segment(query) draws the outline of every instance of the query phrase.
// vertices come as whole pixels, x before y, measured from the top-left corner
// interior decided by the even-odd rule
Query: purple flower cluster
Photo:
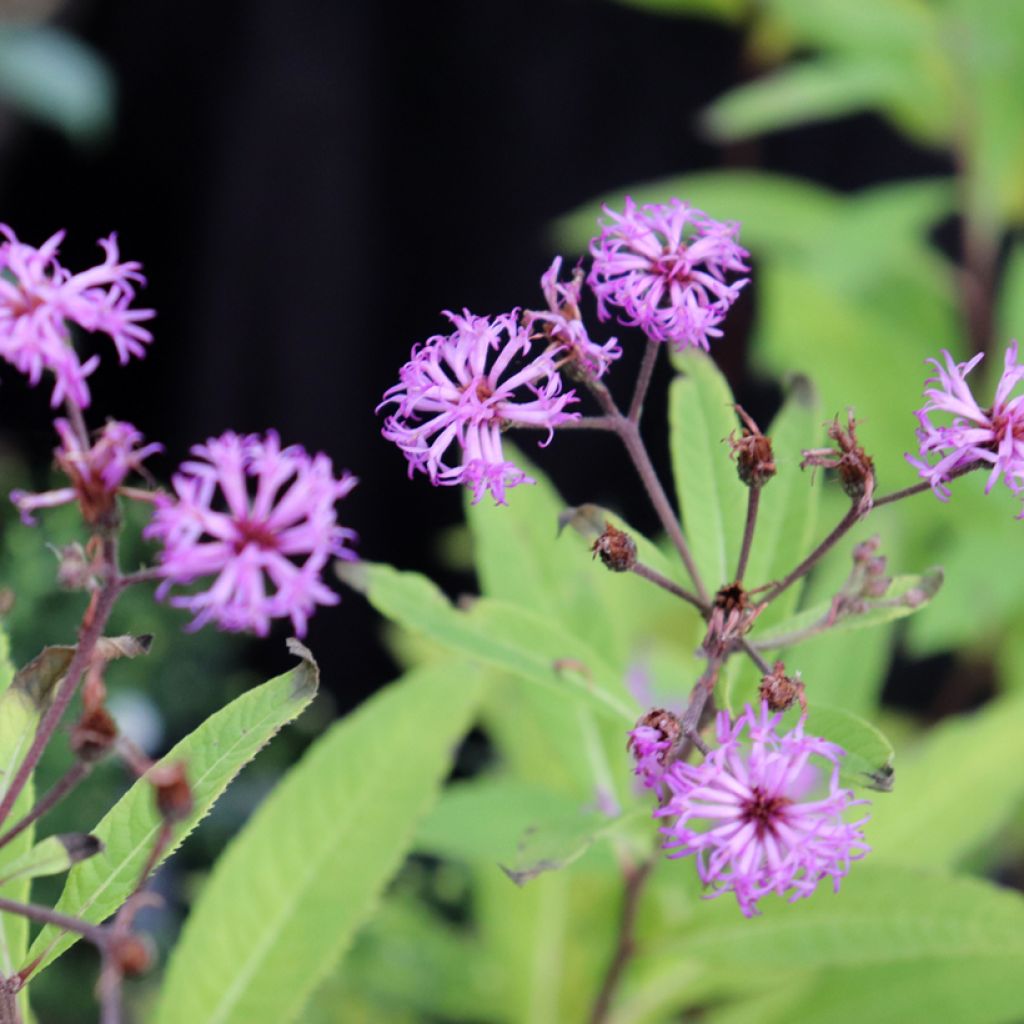
[[[782,715],[771,715],[764,703],[758,712],[748,706],[733,724],[726,711],[718,714],[717,745],[699,765],[675,761],[662,778],[670,796],[654,814],[669,821],[663,828],[669,857],[695,856],[700,879],[711,888],[710,897],[733,891],[745,917],[756,914],[758,900],[771,893],[790,894],[790,901],[811,895],[821,880],[831,878],[836,891],[852,862],[869,852],[861,828],[867,817],[851,823],[845,820],[850,809],[864,803],[839,786],[839,763],[844,751],[826,740],[805,735],[802,721],[788,734],[776,731]]]
[[[721,336],[720,324],[749,279],[727,282],[727,274],[748,272],[748,252],[737,243],[739,224],[719,222],[676,198],[665,204],[637,204],[627,196],[623,214],[604,206],[611,223],[603,226],[599,235],[591,244],[593,264],[587,280],[597,299],[600,320],[610,320],[613,306],[621,324],[640,327],[651,340],[671,343],[679,349],[694,346],[708,350],[710,338]]]
[[[115,234],[98,242],[106,256],[101,264],[75,275],[61,265],[56,256],[65,232],[57,232],[38,249],[19,241],[10,227],[0,225],[5,240],[0,245],[0,356],[37,384],[46,370],[56,378],[50,404],[57,406],[66,399],[83,409],[91,402],[87,379],[100,363],[96,354],[82,362],[71,340],[69,323],[89,332],[107,334],[113,341],[122,365],[132,356],[141,357],[153,336],[140,323],[155,316],[151,309],[132,309],[136,286],[146,283],[139,262],[121,262]]]
[[[948,500],[950,493],[948,482],[952,477],[972,466],[986,463],[992,467],[984,490],[989,493],[1000,477],[1011,490],[1019,494],[1024,490],[1024,393],[1013,396],[1013,391],[1024,377],[1024,365],[1018,363],[1018,344],[1013,340],[1005,352],[1003,371],[996,387],[993,404],[983,409],[973,395],[966,378],[983,357],[981,353],[964,363],[956,363],[948,351],[942,352],[944,363],[930,359],[937,375],[925,382],[934,386],[925,388],[926,405],[916,413],[920,425],[917,433],[920,457],[906,456],[941,500]],[[952,416],[950,423],[938,424],[931,419],[935,413]],[[927,459],[937,454],[939,460],[931,464]]]
[[[304,636],[308,619],[318,604],[336,604],[340,598],[321,581],[321,573],[331,556],[348,560],[355,557],[348,544],[356,535],[337,523],[334,505],[354,488],[357,479],[347,473],[335,479],[330,459],[322,453],[310,457],[299,445],[282,448],[277,434],[270,430],[265,436],[228,433],[192,448],[194,459],[184,463],[173,479],[174,498],[163,496],[144,535],[160,540],[161,598],[173,584],[189,584],[205,576],[216,577],[206,590],[172,596],[171,603],[194,613],[193,630],[212,620],[223,629],[267,634],[271,617],[290,617],[297,635]]]
[[[68,419],[58,418],[54,423],[62,444],[55,450],[55,461],[71,482],[72,486],[38,494],[32,494],[18,490],[12,491],[10,496],[26,524],[34,524],[33,513],[42,508],[52,507],[78,500],[86,523],[98,523],[111,510],[119,488],[130,473],[142,471],[143,460],[162,450],[162,445],[155,443],[142,445],[143,435],[129,423],[110,420],[99,430],[92,444],[84,444]]]
[[[434,485],[466,484],[473,489],[475,503],[489,490],[498,504],[505,504],[505,489],[532,480],[504,456],[500,437],[504,428],[515,425],[546,429],[549,440],[555,426],[579,417],[564,408],[577,400],[574,391],[563,392],[556,362],[559,348],[539,350],[515,311],[489,319],[464,313],[445,313],[456,329],[449,335],[435,335],[415,351],[400,372],[400,382],[386,392],[381,406],[396,406],[384,423],[383,437],[396,443],[408,459],[410,477],[416,471],[425,472]],[[460,461],[451,459],[448,452],[454,446],[460,450]]]
[[[498,504],[506,504],[506,489],[532,480],[503,455],[500,432],[513,426],[539,428],[551,431],[579,415],[564,411],[576,398],[574,391],[563,391],[560,370],[593,388],[623,352],[618,340],[593,341],[582,318],[581,303],[584,282],[597,297],[599,318],[608,320],[610,305],[622,309],[621,323],[640,327],[651,339],[708,348],[708,338],[722,335],[719,325],[747,280],[727,282],[727,274],[746,270],[746,252],[735,242],[739,225],[719,222],[674,198],[669,204],[638,207],[629,198],[623,215],[604,208],[615,222],[592,241],[593,266],[588,277],[577,267],[568,281],[561,280],[562,257],[556,257],[540,281],[548,309],[524,311],[520,321],[518,310],[491,318],[445,312],[456,328],[450,335],[436,335],[417,348],[400,372],[400,382],[386,392],[380,407],[396,406],[383,425],[382,436],[398,445],[409,462],[409,475],[423,471],[434,485],[467,484],[473,491],[475,504],[488,490]]]

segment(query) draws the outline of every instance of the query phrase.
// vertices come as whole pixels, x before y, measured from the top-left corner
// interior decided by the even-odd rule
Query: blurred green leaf
[[[414,573],[402,572],[385,565],[362,562],[339,564],[337,571],[342,580],[366,595],[377,611],[410,629],[426,633],[447,648],[562,694],[585,698],[594,708],[632,722],[635,711],[622,696],[615,671],[579,638],[567,633],[541,614],[489,598],[476,599],[467,611],[457,611],[430,580]]]
[[[303,647],[294,644],[291,651],[304,659],[296,668],[245,693],[215,713],[163,757],[158,764],[185,763],[193,802],[191,815],[173,826],[172,839],[158,862],[165,860],[198,824],[242,768],[249,762],[279,729],[301,713],[317,693],[317,667]],[[91,831],[106,847],[101,854],[74,866],[55,909],[97,924],[113,914],[132,891],[162,826],[148,777],[141,777]],[[41,957],[40,971],[80,938],[49,925],[42,929],[31,946],[30,958]]]
[[[341,957],[409,848],[416,823],[433,800],[450,767],[454,749],[470,725],[483,691],[482,680],[469,668],[453,673],[447,665],[425,667],[377,694],[318,741],[265,802],[224,854],[193,910],[169,968],[156,1017],[159,1024],[222,1024],[260,1020],[296,1020],[315,986]]]
[[[895,750],[886,736],[875,726],[861,717],[842,709],[814,702],[809,705],[805,727],[807,734],[822,737],[842,747],[845,753],[840,766],[841,779],[847,784],[861,786],[887,792],[893,788]]]
[[[739,22],[747,13],[750,7],[750,0],[617,0],[625,6],[632,7],[652,14],[675,17],[712,19],[731,24]]]
[[[31,847],[27,852],[17,858],[6,861],[0,870],[0,874],[7,881],[17,878],[24,880],[66,872],[75,864],[102,851],[101,843],[92,836],[87,834],[65,834],[50,836]]]
[[[928,731],[916,747],[900,753],[900,781],[893,794],[874,806],[868,834],[876,858],[929,867],[952,867],[994,836],[1024,801],[1024,746],[1018,740],[1024,729],[1024,694],[1016,693],[990,702],[979,711],[947,719]]]
[[[108,133],[113,127],[116,87],[113,75],[105,62],[93,49],[63,30],[52,26],[9,26],[0,26],[0,100],[25,114],[58,128],[75,141],[91,141]]]
[[[734,400],[727,382],[710,358],[702,352],[691,350],[673,355],[673,364],[683,373],[671,383],[669,398],[670,443],[674,480],[688,543],[702,580],[710,594],[734,579],[745,518],[748,490],[739,479],[735,463],[731,460],[727,439],[730,433],[739,433],[739,426],[733,405]]]

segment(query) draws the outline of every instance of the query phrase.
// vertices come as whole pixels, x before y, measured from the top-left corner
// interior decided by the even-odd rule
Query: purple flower
[[[33,513],[38,509],[56,506],[78,500],[86,523],[97,524],[113,510],[118,490],[129,473],[143,471],[142,462],[151,455],[162,450],[162,445],[155,443],[142,446],[143,435],[129,423],[111,420],[98,432],[93,444],[84,446],[77,432],[67,420],[58,418],[54,424],[62,442],[55,452],[56,465],[69,477],[72,486],[34,495],[17,489],[9,495],[20,512],[23,523],[34,524]]]
[[[639,207],[627,196],[624,214],[602,207],[613,223],[601,226],[601,234],[591,242],[592,268],[587,281],[597,297],[599,318],[606,321],[612,314],[608,307],[617,307],[619,323],[640,327],[653,341],[670,342],[679,350],[693,345],[708,350],[709,338],[722,336],[719,325],[749,279],[726,283],[727,272],[748,272],[747,253],[736,241],[739,224],[719,222],[676,198],[665,204],[646,204]]]
[[[546,429],[548,443],[556,426],[579,416],[563,411],[566,405],[577,400],[574,391],[563,392],[555,360],[561,349],[548,349],[534,355],[528,329],[518,323],[516,310],[490,319],[473,315],[466,309],[462,315],[444,311],[456,329],[449,335],[435,335],[417,348],[400,372],[400,382],[387,391],[378,409],[391,403],[397,408],[384,422],[383,437],[396,443],[408,458],[410,478],[417,469],[427,474],[434,485],[466,484],[472,488],[476,504],[488,489],[498,504],[506,504],[505,488],[534,481],[504,457],[501,442],[502,429],[516,425]],[[454,445],[460,458],[457,463],[447,455]]]
[[[532,337],[546,338],[562,348],[568,356],[584,373],[599,379],[615,360],[621,356],[622,350],[616,339],[612,338],[602,345],[592,341],[581,318],[580,299],[584,275],[581,269],[576,268],[570,281],[566,283],[559,281],[562,259],[559,255],[541,278],[541,287],[548,305],[548,311],[528,311],[523,314],[527,325],[532,331],[541,323],[541,332]]]
[[[67,324],[72,323],[86,331],[105,333],[113,340],[122,365],[132,356],[141,357],[153,336],[139,323],[154,316],[153,310],[129,308],[135,296],[135,285],[145,283],[139,262],[120,262],[116,234],[98,241],[105,254],[104,262],[75,276],[58,262],[56,254],[65,232],[57,232],[38,249],[20,242],[10,228],[0,223],[0,232],[7,240],[0,244],[0,355],[28,377],[32,386],[38,383],[44,370],[52,371],[56,379],[51,404],[56,407],[66,398],[84,409],[91,401],[86,378],[96,369],[100,358],[94,355],[82,363],[72,344]]]
[[[660,793],[665,772],[664,757],[674,744],[661,729],[648,725],[637,725],[629,734],[627,748],[633,756],[635,761],[634,773],[638,776],[645,788],[654,789]]]
[[[803,718],[792,731],[781,735],[776,731],[781,715],[771,715],[763,702],[759,713],[748,706],[732,725],[726,712],[719,713],[717,725],[718,745],[699,766],[675,761],[663,779],[672,795],[654,815],[676,819],[664,829],[669,857],[696,856],[698,873],[713,897],[732,890],[745,916],[757,914],[757,900],[770,893],[791,893],[790,901],[811,895],[820,880],[830,876],[837,891],[852,862],[869,852],[860,829],[867,817],[850,824],[843,820],[846,811],[866,801],[854,800],[852,791],[839,788],[839,760],[844,751],[833,743],[803,734]],[[827,792],[817,798],[809,798],[809,789],[827,779]]]
[[[1006,350],[1003,369],[991,408],[982,409],[974,397],[966,380],[968,374],[984,356],[979,353],[966,363],[956,364],[948,351],[943,350],[945,367],[936,360],[928,360],[935,366],[937,375],[925,382],[936,386],[925,389],[926,405],[916,413],[920,424],[917,434],[921,460],[907,454],[907,459],[931,485],[934,492],[941,500],[947,500],[951,494],[947,484],[952,476],[981,461],[992,465],[984,492],[989,493],[1001,475],[1010,489],[1020,493],[1024,484],[1024,393],[1010,398],[1011,393],[1024,376],[1024,367],[1017,362],[1018,352],[1017,342],[1013,341]],[[952,415],[952,421],[946,425],[935,425],[930,415],[937,412]],[[941,456],[935,464],[929,464],[927,457],[937,453]]]
[[[171,597],[171,604],[189,609],[196,617],[189,627],[196,630],[212,619],[223,629],[267,634],[272,617],[290,617],[297,635],[304,636],[308,619],[317,604],[336,604],[340,598],[321,582],[320,573],[331,556],[347,559],[356,557],[346,545],[356,535],[337,523],[334,504],[354,487],[357,480],[347,473],[335,480],[330,459],[325,454],[309,455],[298,445],[282,449],[278,435],[271,430],[265,436],[228,433],[191,448],[195,459],[184,463],[173,479],[174,498],[164,496],[144,534],[161,540],[160,567],[164,580],[157,595],[163,597],[172,584],[188,584],[202,577],[216,576],[205,590]]]

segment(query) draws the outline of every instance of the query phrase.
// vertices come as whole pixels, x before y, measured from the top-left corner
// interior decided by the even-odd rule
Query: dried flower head
[[[757,424],[740,405],[734,406],[744,425],[741,436],[738,440],[733,432],[729,434],[730,457],[736,459],[739,479],[749,487],[762,487],[777,471],[772,448],[771,438],[763,434]]]
[[[193,630],[212,620],[225,630],[267,634],[272,617],[290,617],[297,635],[304,636],[308,619],[318,604],[336,604],[340,598],[321,581],[321,573],[331,556],[350,560],[356,556],[347,545],[355,538],[353,531],[338,525],[334,505],[351,491],[357,480],[347,472],[335,479],[330,458],[321,453],[311,456],[298,446],[281,447],[277,433],[269,430],[265,436],[228,433],[192,448],[193,460],[185,462],[173,479],[174,496],[162,496],[145,534],[163,543],[159,558],[163,582],[157,592],[162,598],[173,584],[187,584],[212,574],[215,578],[206,590],[172,596],[171,603],[194,613]]]
[[[541,279],[541,287],[548,305],[548,311],[525,311],[523,315],[525,323],[533,338],[542,338],[561,349],[570,369],[574,369],[586,377],[600,378],[623,352],[615,337],[601,345],[591,340],[581,317],[580,302],[584,273],[578,266],[568,282],[558,281],[563,257],[557,256]]]
[[[792,676],[787,675],[784,662],[776,661],[773,666],[772,671],[762,677],[759,690],[760,697],[770,711],[777,712],[785,711],[795,703],[799,703],[804,715],[807,711],[805,688],[798,672]]]
[[[636,545],[631,536],[624,531],[618,529],[609,522],[602,533],[594,542],[592,546],[593,555],[600,558],[603,564],[613,572],[623,572],[631,570],[637,561],[637,550]]]
[[[153,335],[140,324],[154,316],[152,309],[131,309],[137,285],[146,284],[138,262],[120,262],[116,234],[98,241],[106,256],[101,264],[75,275],[60,265],[56,255],[65,232],[59,231],[38,249],[19,241],[10,227],[0,224],[0,233],[7,239],[0,244],[0,355],[37,385],[44,371],[51,371],[56,379],[50,404],[57,406],[66,398],[81,408],[89,406],[90,396],[86,379],[100,363],[96,354],[82,362],[72,343],[68,324],[74,324],[86,332],[107,334],[113,341],[122,365],[132,356],[142,357]]]
[[[71,487],[35,494],[14,490],[10,496],[26,525],[34,524],[33,515],[38,509],[52,507],[78,500],[86,524],[97,524],[106,521],[115,512],[115,499],[124,480],[131,472],[142,472],[144,459],[162,450],[162,445],[155,443],[143,445],[143,435],[129,423],[110,420],[97,432],[91,445],[84,446],[78,433],[66,419],[58,418],[53,422],[62,443],[55,451],[56,465],[70,478]]]
[[[387,391],[379,407],[394,405],[396,410],[384,421],[383,436],[398,445],[408,459],[410,478],[416,470],[426,473],[434,485],[468,485],[473,491],[475,504],[489,490],[498,504],[506,504],[506,488],[533,481],[502,454],[501,431],[515,425],[546,429],[549,444],[555,427],[579,416],[563,410],[577,399],[573,391],[564,392],[555,359],[561,349],[547,349],[535,354],[529,330],[518,322],[517,311],[490,318],[474,316],[466,309],[463,314],[445,313],[456,329],[451,334],[432,336],[400,370],[400,382]],[[457,465],[448,460],[448,454],[453,445],[460,455]]]
[[[724,710],[717,718],[717,745],[699,765],[675,761],[663,777],[670,798],[654,815],[667,819],[665,848],[672,859],[695,854],[699,877],[710,889],[709,898],[733,891],[745,916],[756,915],[758,900],[770,893],[789,894],[791,901],[811,895],[821,880],[831,878],[836,891],[853,862],[870,851],[861,832],[866,816],[852,823],[845,820],[850,809],[865,803],[838,785],[842,749],[826,740],[805,735],[802,720],[790,733],[778,733],[779,715],[771,715],[764,704],[758,712],[748,706],[733,724]],[[808,787],[810,772],[825,791],[816,797]]]
[[[1015,494],[1024,490],[1024,393],[1013,396],[1012,392],[1024,377],[1024,365],[1019,364],[1017,341],[1012,341],[1005,352],[1003,368],[991,407],[983,409],[974,397],[966,380],[967,376],[983,357],[981,353],[964,363],[956,363],[948,351],[942,352],[945,365],[936,360],[928,360],[936,368],[936,376],[925,382],[934,386],[925,388],[926,405],[916,413],[920,425],[917,432],[920,459],[907,455],[907,459],[930,484],[937,497],[947,501],[950,493],[948,481],[975,465],[991,465],[985,490],[988,494],[1000,477]],[[931,420],[934,413],[952,416],[949,424],[939,425]],[[933,465],[927,460],[936,454],[940,457]]]
[[[810,466],[837,470],[845,494],[849,496],[856,506],[858,516],[865,516],[872,509],[875,480],[873,461],[858,442],[856,435],[856,422],[851,409],[847,411],[847,428],[842,427],[837,416],[827,427],[828,438],[836,442],[837,449],[827,448],[804,450],[800,469]]]
[[[748,279],[726,281],[727,274],[748,272],[748,253],[736,242],[739,224],[719,222],[676,198],[665,204],[636,204],[627,196],[623,214],[604,206],[604,211],[611,220],[590,243],[593,265],[587,280],[597,299],[600,320],[608,320],[616,308],[620,324],[640,327],[651,340],[671,343],[678,349],[694,346],[709,349],[709,338],[722,336],[719,326]]]

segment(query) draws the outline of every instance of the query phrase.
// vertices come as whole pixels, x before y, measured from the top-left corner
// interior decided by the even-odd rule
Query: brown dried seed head
[[[104,706],[100,704],[82,713],[82,717],[72,730],[70,744],[73,751],[80,760],[87,762],[94,762],[102,758],[115,743],[118,733],[117,725]]]
[[[785,664],[781,661],[776,661],[771,672],[763,677],[760,686],[760,698],[767,703],[771,711],[785,711],[797,701],[803,710],[806,714],[807,708],[804,685],[799,676],[791,677],[785,674]]]
[[[599,556],[603,564],[613,572],[623,572],[631,570],[635,566],[637,559],[637,551],[635,542],[626,532],[616,528],[610,523],[606,523],[604,532],[597,538],[592,546],[593,556]]]
[[[749,604],[748,594],[739,581],[722,586],[716,593],[713,602],[714,607],[720,608],[726,613],[745,610]]]
[[[154,949],[151,942],[144,936],[130,934],[118,936],[112,940],[109,950],[109,954],[113,962],[123,976],[130,977],[137,976],[147,971],[152,966],[155,959]]]
[[[191,789],[188,783],[184,764],[180,761],[162,765],[158,765],[151,769],[148,776],[156,791],[156,800],[158,809],[165,822],[175,822],[183,820],[189,816],[193,808]]]

